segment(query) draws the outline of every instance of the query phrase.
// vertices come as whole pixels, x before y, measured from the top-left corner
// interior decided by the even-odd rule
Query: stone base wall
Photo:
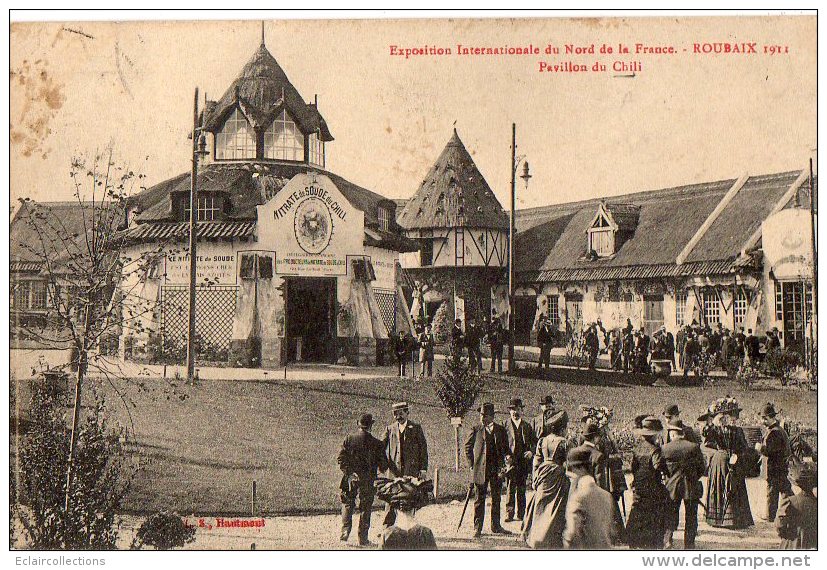
[[[284,363],[282,346],[284,339],[276,337],[274,338],[262,340],[261,355],[261,366],[265,368],[276,368],[281,367]]]
[[[372,338],[348,337],[338,337],[339,353],[343,355],[347,364],[354,366],[375,366],[377,362],[378,351],[377,340]]]

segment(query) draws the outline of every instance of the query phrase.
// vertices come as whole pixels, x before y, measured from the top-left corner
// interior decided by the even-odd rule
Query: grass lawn
[[[454,432],[429,383],[391,378],[367,380],[293,381],[202,381],[197,387],[177,387],[187,399],[166,398],[160,380],[146,380],[149,391],[127,390],[131,422],[124,406],[110,393],[107,399],[111,414],[125,425],[133,424],[140,454],[146,461],[144,470],[138,474],[125,505],[128,511],[145,513],[168,508],[183,514],[249,514],[251,481],[257,481],[259,513],[266,514],[329,512],[339,508],[337,454],[344,436],[355,428],[356,420],[362,412],[372,412],[378,421],[374,433],[391,420],[390,403],[404,399],[411,404],[413,420],[422,423],[428,439],[431,474],[437,465],[441,468],[441,494],[459,495],[466,484],[468,471],[454,472]],[[500,421],[507,417],[506,404],[511,397],[522,397],[531,416],[537,412],[536,401],[549,392],[576,420],[578,404],[606,405],[614,409],[614,426],[630,426],[634,417],[643,412],[659,413],[666,403],[678,403],[685,420],[694,420],[714,398],[728,394],[738,397],[744,409],[744,424],[756,423],[751,416],[767,401],[772,401],[795,420],[814,427],[816,423],[816,393],[788,389],[742,391],[733,386],[718,386],[714,390],[697,387],[649,387],[623,383],[624,376],[597,371],[553,370],[551,380],[496,377],[489,378],[483,398],[496,404]],[[462,431],[463,442],[470,422],[477,421],[476,414],[470,414]]]

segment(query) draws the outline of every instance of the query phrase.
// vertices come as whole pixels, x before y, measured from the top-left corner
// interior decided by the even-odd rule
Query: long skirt
[[[749,503],[745,479],[729,463],[730,454],[724,450],[716,450],[710,459],[708,480],[706,496],[706,521],[710,526],[737,529],[746,528],[754,524]]]
[[[534,473],[533,480],[535,491],[528,503],[522,527],[522,537],[529,547],[536,549],[562,549],[562,536],[565,526],[565,516],[570,484],[563,467],[551,461],[546,461],[538,466]]]
[[[637,549],[663,549],[667,520],[667,508],[669,496],[665,488],[658,487],[653,489],[647,489],[647,493],[640,493],[636,490],[628,517],[625,532],[625,539],[630,548]]]

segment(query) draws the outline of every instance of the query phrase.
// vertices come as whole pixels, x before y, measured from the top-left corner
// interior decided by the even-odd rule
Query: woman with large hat
[[[433,532],[427,527],[418,523],[415,519],[415,511],[426,504],[433,490],[433,483],[428,480],[424,480],[409,476],[393,479],[379,479],[374,483],[377,497],[393,506],[397,514],[393,525],[387,527],[383,532],[380,543],[380,548],[384,550],[436,550],[437,546]]]
[[[558,549],[563,547],[563,533],[565,526],[566,507],[570,484],[563,466],[567,455],[567,442],[563,435],[567,427],[568,419],[566,412],[561,410],[554,413],[547,419],[544,426],[545,432],[538,442],[533,462],[533,474],[532,481],[535,491],[528,503],[520,534],[529,547],[536,549]]]
[[[714,451],[709,459],[706,499],[706,520],[709,525],[723,528],[742,529],[754,525],[745,480],[745,475],[750,466],[746,464],[750,448],[742,429],[734,424],[741,409],[735,398],[725,397],[715,401],[710,408],[712,424],[706,438],[705,445]]]
[[[633,430],[638,439],[634,449],[631,467],[633,475],[633,503],[629,513],[626,529],[626,541],[632,549],[660,549],[664,547],[666,530],[666,508],[670,500],[668,492],[663,482],[663,477],[666,467],[658,446],[658,441],[663,429],[661,421],[652,415],[642,420],[641,427]]]

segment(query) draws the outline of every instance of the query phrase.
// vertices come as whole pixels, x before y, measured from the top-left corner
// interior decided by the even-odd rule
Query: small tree
[[[195,527],[186,524],[178,514],[163,511],[153,515],[141,524],[131,545],[131,549],[139,549],[144,545],[150,546],[158,550],[169,550],[175,548],[180,548],[194,541],[196,531]]]
[[[24,529],[24,539],[28,547],[45,550],[66,549],[88,549],[97,550],[114,549],[117,537],[115,516],[132,481],[132,474],[127,471],[125,454],[120,442],[123,432],[108,428],[105,416],[104,401],[96,398],[95,404],[79,424],[76,431],[76,474],[71,491],[71,500],[67,511],[65,499],[71,435],[71,430],[64,416],[65,410],[60,400],[62,395],[46,383],[35,386],[33,393],[30,429],[19,449],[21,466],[20,481],[21,502],[26,506],[17,505],[15,509]]]
[[[466,359],[462,354],[462,349],[452,344],[450,353],[445,363],[433,378],[432,382],[437,395],[453,425],[455,430],[455,469],[459,471],[460,457],[460,435],[461,419],[473,406],[484,386],[484,379],[478,374],[472,373]]]
[[[796,369],[800,367],[802,363],[801,355],[797,351],[784,348],[774,348],[766,353],[764,361],[764,367],[767,374],[780,380],[782,386],[786,386],[794,376]]]

